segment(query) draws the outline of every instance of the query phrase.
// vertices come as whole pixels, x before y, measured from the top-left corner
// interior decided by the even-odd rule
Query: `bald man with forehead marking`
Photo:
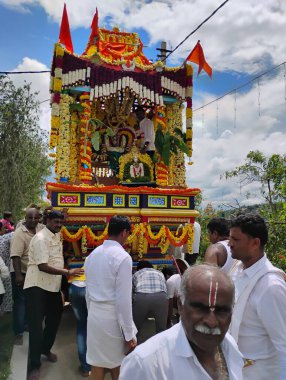
[[[120,380],[159,380],[174,379],[187,380],[191,379],[210,380],[235,380],[242,379],[243,360],[232,337],[227,332],[231,319],[232,310],[234,299],[234,285],[229,277],[217,267],[204,264],[189,268],[183,275],[180,291],[178,304],[181,320],[178,324],[162,333],[158,334],[136,348],[123,362],[121,371]]]
[[[218,268],[207,265],[199,265],[189,269],[183,278],[180,291],[179,308],[182,323],[187,337],[194,352],[204,360],[204,352],[209,359],[209,354],[216,350],[219,345],[222,341],[229,327],[234,299],[234,286],[229,277]]]

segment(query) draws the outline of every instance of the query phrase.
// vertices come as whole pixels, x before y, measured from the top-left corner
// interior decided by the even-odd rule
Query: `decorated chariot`
[[[169,259],[168,250],[170,246],[181,246],[187,242],[190,254],[192,249],[194,220],[198,213],[194,208],[194,198],[201,191],[196,188],[187,188],[185,158],[190,161],[192,153],[192,66],[185,64],[181,67],[168,67],[160,61],[152,62],[143,54],[143,45],[137,33],[125,33],[116,28],[109,30],[98,27],[98,14],[94,17],[89,40],[83,55],[78,55],[73,52],[66,12],[64,14],[59,41],[55,46],[52,64],[50,85],[52,114],[50,140],[51,156],[55,161],[55,182],[48,182],[46,188],[53,207],[65,210],[66,216],[62,234],[65,241],[70,243],[76,256],[83,256],[106,239],[109,219],[115,214],[129,216],[132,222],[132,232],[128,239],[127,249],[135,261],[139,258],[148,257],[158,264]],[[186,114],[186,128],[184,131],[182,114]],[[178,225],[183,225],[178,234]]]

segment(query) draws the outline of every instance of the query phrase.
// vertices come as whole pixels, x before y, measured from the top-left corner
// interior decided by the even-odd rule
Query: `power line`
[[[199,29],[200,29],[202,25],[203,25],[219,11],[229,0],[225,0],[219,7],[214,10],[210,16],[209,16],[200,24],[188,35],[186,36],[184,40],[179,43],[162,61],[163,62],[175,51],[192,35]]]
[[[193,110],[193,112],[195,112],[202,109],[211,104],[235,92],[264,76],[275,70],[286,63],[286,60],[278,65],[264,72],[245,83],[233,89],[217,98]]]
[[[0,71],[0,74],[10,75],[13,74],[29,74],[46,73],[50,73],[50,70],[43,70],[41,71]]]

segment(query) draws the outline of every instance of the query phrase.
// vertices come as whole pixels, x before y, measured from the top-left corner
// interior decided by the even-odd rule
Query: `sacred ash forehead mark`
[[[210,311],[215,311],[217,297],[218,287],[218,281],[213,281],[212,277],[210,280],[209,295],[209,305]]]

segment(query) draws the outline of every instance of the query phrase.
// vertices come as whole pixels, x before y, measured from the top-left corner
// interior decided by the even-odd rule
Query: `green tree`
[[[274,154],[267,158],[262,152],[257,150],[258,151],[250,151],[246,157],[245,164],[237,167],[234,170],[225,172],[226,178],[239,177],[242,186],[252,183],[257,182],[261,184],[261,193],[270,208],[272,212],[276,212],[281,205],[281,202],[286,202],[286,193],[285,189],[286,175],[286,156],[282,156],[277,154]]]
[[[4,76],[0,76],[0,175],[1,179],[0,190],[0,207],[2,211],[6,209],[12,211],[15,219],[19,219],[22,213],[22,209],[32,202],[38,202],[42,197],[46,178],[50,173],[51,162],[48,157],[47,152],[47,137],[45,132],[39,127],[39,103],[36,97],[37,93],[32,93],[30,84],[26,83],[20,87],[16,87],[11,80]]]
[[[258,211],[265,217],[268,223],[269,231],[269,241],[267,245],[267,252],[270,259],[275,265],[285,270],[286,266],[286,208],[285,204],[286,198],[286,156],[274,154],[267,158],[261,151],[250,151],[246,157],[245,164],[237,167],[233,170],[225,173],[226,178],[238,177],[240,181],[241,185],[245,185],[256,182],[261,183],[260,192],[266,202],[260,206]]]

